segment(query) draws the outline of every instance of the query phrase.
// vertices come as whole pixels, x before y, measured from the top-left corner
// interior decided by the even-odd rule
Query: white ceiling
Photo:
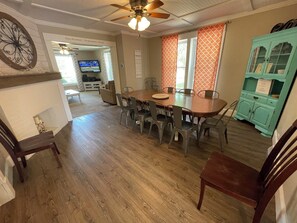
[[[110,34],[116,34],[122,31],[126,32],[137,33],[126,26],[131,18],[127,18],[113,22],[111,22],[112,19],[131,14],[127,11],[109,5],[112,4],[118,4],[123,6],[130,7],[129,0],[49,0],[0,0],[3,3],[19,11],[24,14],[33,18],[37,24],[46,24],[60,26],[69,25],[97,32],[106,32]],[[165,4],[152,12],[170,13],[170,17],[167,19],[148,18],[151,23],[150,27],[142,33],[145,36],[155,36],[173,32],[193,29],[200,26],[217,22],[221,22],[248,14],[255,13],[262,10],[266,10],[296,4],[297,0],[206,0],[161,0]]]

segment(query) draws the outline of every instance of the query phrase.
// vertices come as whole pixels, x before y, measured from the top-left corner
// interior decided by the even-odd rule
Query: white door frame
[[[116,44],[115,42],[95,39],[91,39],[72,36],[63,35],[47,33],[43,33],[43,35],[45,43],[51,63],[51,64],[53,71],[59,72],[59,70],[56,62],[52,45],[51,41],[63,42],[80,45],[99,46],[109,46],[111,51],[112,61],[113,72],[115,84],[116,92],[121,92],[121,88],[119,72],[118,65],[117,53]],[[60,90],[61,96],[63,100],[65,110],[67,115],[68,121],[72,121],[72,114],[71,114],[68,102],[64,93],[64,90],[61,83]]]

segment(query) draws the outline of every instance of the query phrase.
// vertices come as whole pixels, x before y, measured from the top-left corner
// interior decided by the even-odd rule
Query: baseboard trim
[[[5,166],[4,175],[0,170],[0,206],[1,206],[6,203],[15,198],[15,191],[12,185],[13,185],[13,165],[11,165],[11,161],[8,159],[6,159]]]

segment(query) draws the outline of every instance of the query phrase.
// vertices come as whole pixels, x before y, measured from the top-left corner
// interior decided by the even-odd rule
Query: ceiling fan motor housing
[[[140,9],[144,7],[148,4],[147,0],[130,0],[130,2],[131,8],[135,10],[136,9]]]

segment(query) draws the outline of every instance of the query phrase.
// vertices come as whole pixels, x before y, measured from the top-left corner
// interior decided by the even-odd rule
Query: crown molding
[[[87,16],[80,14],[71,12],[64,10],[58,9],[51,7],[35,3],[31,3],[31,7],[32,6],[48,10],[62,13],[74,16],[83,18],[95,21],[102,21],[99,18]]]
[[[37,25],[41,25],[53,27],[60,28],[68,29],[78,31],[88,32],[92,33],[96,33],[101,34],[114,36],[114,32],[102,31],[103,30],[89,29],[77,26],[70,25],[64,24],[53,22],[51,22],[43,20],[33,19],[33,20]]]

